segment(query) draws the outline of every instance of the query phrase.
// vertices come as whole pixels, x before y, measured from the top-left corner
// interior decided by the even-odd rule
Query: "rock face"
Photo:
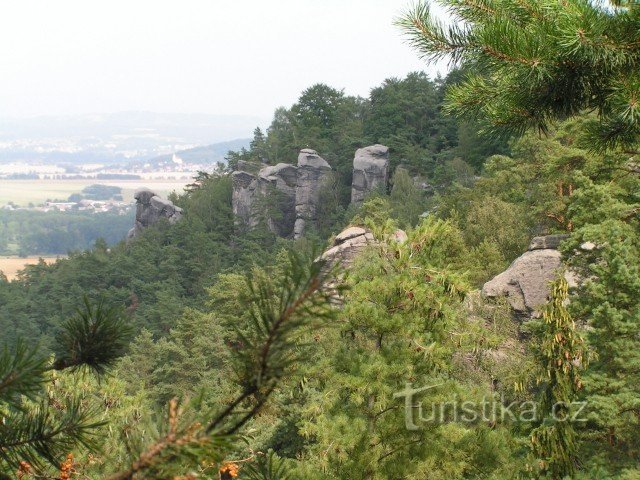
[[[544,237],[536,237],[532,240],[529,250],[515,260],[506,271],[498,275],[483,285],[482,295],[488,298],[505,297],[518,317],[525,318],[539,315],[539,308],[547,302],[549,293],[549,283],[555,279],[562,267],[561,255],[557,248],[559,244],[567,236],[559,235],[552,235]]]
[[[232,174],[232,209],[236,223],[251,228],[256,225],[253,209],[253,205],[256,194],[257,184],[257,176],[245,171],[234,171]]]
[[[295,200],[295,206],[296,218],[294,228],[294,238],[299,238],[303,235],[307,225],[316,221],[317,217],[317,210],[319,203],[319,195],[322,187],[330,177],[331,173],[331,167],[316,151],[309,149],[302,149],[298,158],[297,181]]]
[[[388,183],[389,155],[389,148],[385,146],[377,144],[356,150],[353,166],[353,175],[351,197],[351,203],[360,203],[372,191],[380,188],[386,189]]]
[[[552,235],[534,237],[531,242],[528,249],[530,251],[544,249],[557,249],[562,241],[566,240],[570,236],[567,234],[556,234]]]
[[[293,230],[296,217],[296,203],[297,169],[295,166],[283,163],[280,163],[274,166],[267,166],[260,171],[258,177],[260,195],[269,195],[274,202],[270,209],[273,213],[267,220],[270,230],[277,235],[281,237],[288,237]]]
[[[267,223],[271,231],[282,237],[291,235],[296,217],[295,208],[295,200],[297,180],[297,168],[292,165],[281,163],[274,166],[263,167],[256,175],[245,171],[236,171],[232,173],[232,208],[237,224],[252,228],[258,224],[258,216],[261,212],[266,216]],[[260,199],[267,199],[261,203]]]
[[[271,231],[281,237],[299,238],[303,236],[307,227],[317,221],[321,190],[331,177],[332,167],[313,149],[304,149],[299,152],[297,166],[281,163],[274,166],[261,166],[253,162],[238,161],[238,170],[232,173],[232,206],[237,225],[250,229],[257,226],[259,219],[266,214],[267,223]],[[356,150],[353,166],[353,179],[351,197],[353,203],[359,203],[371,192],[379,188],[386,189],[388,183],[389,155],[389,148],[380,144]]]
[[[182,209],[176,206],[169,200],[163,199],[147,188],[141,188],[135,191],[134,196],[136,200],[136,215],[134,227],[128,233],[128,239],[135,238],[146,228],[157,223],[163,218],[167,219],[171,224],[176,222],[182,217]]]

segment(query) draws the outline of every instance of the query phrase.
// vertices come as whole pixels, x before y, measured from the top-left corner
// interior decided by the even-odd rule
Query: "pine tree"
[[[19,342],[14,349],[4,348],[0,360],[0,476],[19,471],[35,473],[42,472],[48,464],[58,467],[63,457],[78,447],[91,449],[96,447],[95,430],[104,423],[95,420],[95,412],[86,409],[77,398],[70,398],[57,408],[62,413],[56,414],[50,407],[42,388],[50,381],[52,370],[88,368],[99,374],[104,373],[125,350],[129,340],[131,331],[122,313],[116,309],[107,307],[102,300],[94,305],[85,296],[83,307],[78,309],[76,315],[63,325],[56,342],[57,355],[52,365],[47,357],[40,354],[38,346],[28,348],[24,342]]]
[[[450,423],[443,419],[426,420],[434,408],[473,393],[461,386],[454,377],[451,358],[454,348],[450,332],[455,329],[466,285],[462,277],[453,266],[464,255],[464,245],[459,233],[451,223],[432,219],[419,224],[404,244],[385,242],[365,253],[350,270],[346,280],[349,285],[338,325],[341,329],[324,338],[327,357],[308,374],[319,391],[307,407],[301,432],[311,440],[309,463],[326,474],[318,478],[345,478],[362,480],[408,478],[460,478],[472,471],[486,475],[501,462],[495,460],[503,453],[498,433]],[[410,382],[415,388],[426,387],[414,400],[421,403],[421,413],[408,412],[399,396]],[[316,478],[305,471],[301,478]]]
[[[596,147],[605,148],[619,146],[635,150],[640,139],[640,74],[640,4],[635,0],[607,3],[576,0],[557,2],[542,2],[538,0],[440,0],[439,4],[449,11],[452,18],[447,24],[433,15],[428,2],[421,1],[397,21],[406,34],[409,42],[423,58],[432,61],[443,59],[466,66],[466,76],[462,82],[449,88],[447,95],[448,109],[462,118],[488,120],[494,133],[521,134],[531,128],[546,132],[553,121],[589,111],[597,111],[601,120],[594,123],[590,136]]]
[[[577,331],[576,326],[567,309],[566,304],[568,297],[568,283],[562,276],[551,285],[550,301],[543,310],[542,320],[536,323],[532,328],[536,335],[535,343],[535,356],[541,371],[537,381],[543,385],[539,401],[541,424],[532,431],[531,440],[534,454],[541,460],[541,470],[555,480],[560,480],[575,473],[578,462],[578,444],[572,417],[575,412],[572,408],[572,404],[577,398],[578,392],[582,387],[580,372],[585,366],[586,358],[584,341]]]
[[[305,360],[309,349],[302,339],[334,317],[334,297],[341,289],[326,289],[326,282],[334,273],[323,261],[314,261],[292,252],[279,277],[271,278],[266,275],[247,276],[247,303],[243,305],[247,322],[239,322],[233,339],[228,342],[233,360],[236,395],[213,410],[203,410],[205,406],[203,399],[198,397],[183,406],[174,398],[169,403],[165,423],[158,426],[158,436],[146,439],[141,450],[133,452],[130,464],[108,478],[113,480],[180,478],[195,471],[200,478],[232,478],[239,468],[239,462],[225,458],[243,449],[239,447],[241,430],[256,417],[279,387],[294,374],[297,364]],[[273,458],[266,466],[268,473],[270,467],[282,475],[283,471]],[[258,463],[253,469],[254,473],[262,468]]]
[[[403,228],[413,226],[418,222],[420,215],[426,210],[426,204],[423,193],[417,186],[407,170],[399,167],[395,172],[392,179],[393,186],[390,195],[390,202],[394,217]]]
[[[640,229],[637,198],[628,192],[637,191],[640,179],[632,178],[628,186],[633,189],[628,191],[616,182],[599,185],[585,179],[577,191],[569,211],[576,224],[576,230],[563,250],[571,254],[570,265],[583,280],[570,306],[574,316],[589,325],[587,338],[596,355],[584,377],[588,421],[581,430],[584,441],[583,448],[593,464],[602,466],[612,473],[628,467],[638,474],[638,460],[640,453],[640,338],[637,333],[640,327]]]

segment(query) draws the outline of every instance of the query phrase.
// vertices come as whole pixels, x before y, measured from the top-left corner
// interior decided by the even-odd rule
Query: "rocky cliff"
[[[266,166],[259,170],[256,174],[245,171],[236,171],[232,173],[232,208],[237,224],[248,228],[255,227],[263,217],[271,231],[282,237],[291,236],[296,218],[297,166],[281,163],[274,166]]]
[[[283,163],[264,167],[248,162],[239,163],[237,170],[232,173],[232,206],[238,227],[253,228],[259,223],[261,218],[265,220],[271,231],[279,236],[298,238],[304,235],[306,229],[316,221],[318,209],[320,205],[322,188],[331,177],[332,169],[328,162],[312,149],[304,149],[299,152],[297,166]],[[389,149],[382,145],[375,145],[356,150],[353,167],[352,202],[359,203],[375,189],[386,189],[388,182]]]
[[[157,195],[151,190],[147,188],[141,188],[135,191],[134,196],[136,203],[136,214],[134,227],[128,233],[127,238],[131,239],[141,234],[144,229],[159,222],[163,218],[167,219],[170,223],[176,223],[182,216],[182,209],[174,205],[171,201],[164,199]]]

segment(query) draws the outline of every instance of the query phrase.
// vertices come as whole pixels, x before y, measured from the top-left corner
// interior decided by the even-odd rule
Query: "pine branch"
[[[471,32],[456,25],[445,27],[443,23],[434,18],[427,3],[420,2],[396,20],[395,24],[403,30],[409,44],[418,51],[421,57],[429,61],[437,61],[448,57],[450,64],[458,64],[464,55],[472,46]]]
[[[46,402],[35,409],[26,413],[18,412],[11,413],[5,417],[4,422],[0,424],[0,465],[5,464],[11,472],[18,469],[21,462],[26,461],[35,468],[41,468],[46,461],[56,466],[61,458],[79,445],[91,450],[96,448],[95,437],[95,430],[106,423],[93,421],[94,413],[83,409],[80,402],[70,400],[63,406],[61,418],[55,418]]]
[[[62,408],[62,416],[57,418],[44,400],[38,408],[30,410],[25,406],[24,398],[34,400],[43,393],[43,385],[51,379],[45,375],[50,371],[87,366],[101,374],[119,357],[123,354],[129,340],[131,330],[117,310],[105,307],[102,301],[95,307],[84,297],[84,310],[78,310],[78,315],[65,323],[58,338],[58,357],[51,367],[48,358],[39,354],[38,347],[27,348],[23,342],[19,342],[13,352],[5,348],[0,358],[0,407],[5,407],[6,411],[0,412],[4,417],[0,427],[0,468],[9,467],[13,472],[20,466],[20,462],[27,462],[38,469],[45,463],[57,464],[61,456],[68,453],[79,445],[91,450],[95,447],[94,438],[95,430],[104,423],[92,421],[93,413],[82,409],[79,401],[68,401]]]
[[[257,405],[240,419],[224,430],[225,435],[234,433],[256,414],[266,401],[290,366],[301,359],[300,354],[296,355],[297,342],[300,335],[318,327],[319,322],[332,317],[332,302],[338,291],[329,291],[325,286],[327,278],[335,273],[331,269],[327,269],[324,261],[309,261],[291,251],[288,264],[282,278],[274,285],[270,279],[260,278],[248,278],[251,308],[251,331],[244,333],[237,330],[239,342],[243,347],[235,353],[241,369],[240,375],[244,384],[242,393],[213,420],[206,429],[210,433],[216,431],[234,412],[239,405],[251,397],[255,397]]]
[[[640,61],[640,23],[636,9],[632,13],[628,4],[613,12],[597,3],[572,0],[540,4],[530,0],[440,0],[455,19],[461,19],[464,27],[448,26],[433,16],[426,1],[421,1],[396,22],[420,56],[429,61],[447,59],[453,64],[462,64],[473,68],[475,75],[449,89],[446,108],[457,116],[486,120],[492,125],[486,132],[493,136],[520,135],[532,127],[546,133],[553,122],[591,110],[597,111],[601,121],[600,128],[591,135],[593,151],[602,151],[620,148],[635,149],[640,141],[640,83],[637,72]]]
[[[12,353],[6,346],[0,356],[0,402],[4,402],[13,408],[19,408],[21,403],[21,396],[25,396],[30,399],[34,399],[41,390],[43,385],[46,381],[44,375],[47,369],[47,359],[38,354],[38,347],[29,348],[23,341],[19,341]]]
[[[283,379],[289,373],[292,364],[303,358],[304,348],[299,341],[301,336],[318,327],[333,317],[332,299],[341,292],[340,288],[326,289],[326,280],[336,272],[327,268],[324,261],[312,261],[291,251],[288,264],[281,278],[277,280],[260,276],[246,278],[251,292],[247,307],[250,311],[251,324],[248,332],[237,331],[239,350],[234,351],[238,361],[242,392],[204,428],[194,423],[181,434],[177,426],[177,405],[174,400],[169,406],[169,432],[150,446],[124,471],[111,476],[108,480],[129,480],[133,478],[173,478],[173,472],[191,465],[198,465],[203,458],[221,458],[230,447],[238,431],[260,411]],[[247,411],[239,412],[238,407],[248,401],[254,402]]]
[[[126,352],[132,333],[132,329],[121,312],[113,307],[106,307],[103,299],[93,306],[86,295],[83,299],[83,308],[77,310],[76,315],[64,323],[62,332],[57,336],[56,353],[56,360],[53,367],[56,370],[86,366],[101,374]]]

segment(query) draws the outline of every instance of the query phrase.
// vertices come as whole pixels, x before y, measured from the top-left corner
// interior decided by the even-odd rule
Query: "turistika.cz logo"
[[[533,401],[527,401],[521,402],[515,401],[508,403],[503,397],[485,396],[479,401],[473,401],[469,400],[461,401],[455,393],[448,401],[426,402],[420,399],[427,391],[434,390],[445,384],[441,384],[418,387],[414,387],[411,383],[407,383],[405,389],[394,394],[394,398],[404,399],[405,426],[409,430],[419,430],[430,424],[455,423],[473,423],[484,422],[488,423],[529,422],[549,421],[556,422],[583,422],[587,420],[583,415],[587,402],[559,402],[552,405],[549,414],[542,417],[540,403]]]

